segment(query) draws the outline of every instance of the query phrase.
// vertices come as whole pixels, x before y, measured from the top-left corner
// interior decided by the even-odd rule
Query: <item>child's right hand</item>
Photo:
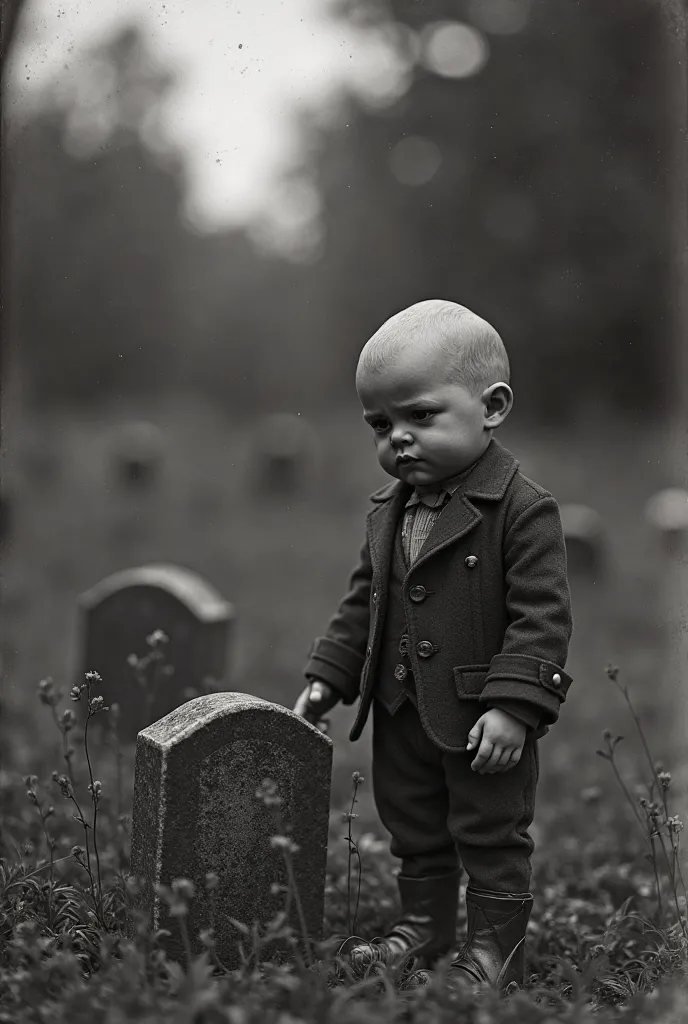
[[[339,702],[340,697],[333,688],[323,681],[314,679],[300,694],[293,708],[294,712],[305,718],[310,723],[317,726],[324,733],[328,732],[329,722],[322,716]]]

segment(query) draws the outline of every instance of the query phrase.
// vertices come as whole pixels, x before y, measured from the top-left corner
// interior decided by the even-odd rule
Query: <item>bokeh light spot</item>
[[[454,78],[465,78],[477,74],[485,65],[489,56],[489,48],[485,37],[474,27],[458,22],[445,22],[432,23],[426,27],[422,35],[423,49],[423,62],[427,68],[440,76]]]
[[[418,136],[410,136],[401,140],[393,149],[390,155],[390,167],[393,175],[402,184],[412,186],[420,186],[430,181],[441,165],[442,157],[439,147],[429,139]]]

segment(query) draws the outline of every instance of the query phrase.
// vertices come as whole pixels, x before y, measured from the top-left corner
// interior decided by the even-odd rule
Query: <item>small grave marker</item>
[[[647,503],[645,511],[646,519],[659,537],[663,550],[668,554],[678,553],[688,537],[688,491],[677,487],[663,489],[655,494]]]
[[[163,432],[155,425],[147,422],[133,422],[121,425],[116,429],[113,442],[113,458],[117,479],[125,488],[138,490],[151,485],[159,474],[165,448]]]
[[[234,615],[233,609],[209,583],[189,569],[172,565],[148,565],[119,572],[107,577],[80,597],[79,610],[81,619],[80,680],[86,671],[98,671],[103,681],[101,690],[107,706],[116,701],[120,707],[119,733],[122,742],[134,742],[139,731],[167,714],[182,703],[221,682],[227,674],[228,647]],[[151,650],[146,639],[160,630],[169,639],[162,651],[165,661],[173,667],[173,675],[165,676],[159,665],[157,678],[153,680],[155,666],[151,664],[148,676],[149,686],[142,685],[128,660],[132,654],[143,657]]]
[[[563,529],[566,545],[568,568],[570,575],[582,578],[596,578],[604,568],[606,540],[603,521],[596,511],[584,504],[563,504],[560,509]]]
[[[302,416],[286,414],[270,414],[260,423],[256,444],[258,483],[263,490],[275,494],[290,494],[298,490],[304,483],[308,464],[312,454],[312,439],[310,425]]]
[[[279,832],[269,809],[255,796],[264,779],[273,780],[284,803],[279,812],[298,848],[291,859],[309,940],[319,941],[322,933],[333,741],[287,708],[241,693],[216,693],[193,699],[140,733],[137,741],[132,826],[131,872],[142,884],[136,904],[150,915],[153,927],[170,929],[171,935],[163,941],[170,956],[181,959],[184,949],[178,924],[154,889],[159,884],[169,887],[178,877],[190,880],[196,889],[187,920],[194,947],[200,952],[199,932],[212,926],[215,930],[217,956],[231,970],[241,966],[239,944],[247,941],[228,919],[233,918],[251,928],[254,920],[266,925],[285,905],[285,893],[272,891],[273,884],[288,885],[284,855],[269,842]],[[266,948],[261,958],[283,962],[293,954],[285,942],[276,942]],[[300,934],[299,909],[292,898],[289,921]],[[214,891],[206,891],[206,874],[216,875]]]

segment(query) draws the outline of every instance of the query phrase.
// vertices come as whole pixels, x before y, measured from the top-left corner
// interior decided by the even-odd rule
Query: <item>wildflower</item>
[[[612,733],[610,729],[606,728],[602,731],[602,736],[605,741],[609,741],[612,737]]]
[[[613,681],[617,679],[619,672],[619,668],[613,664],[609,663],[606,667],[605,671],[609,679]]]
[[[219,876],[214,872],[208,872],[205,876],[205,887],[207,891],[213,891],[217,889],[219,885]]]
[[[94,713],[101,709],[104,703],[104,698],[100,695],[92,698],[90,702],[90,710]]]
[[[160,629],[155,629],[146,639],[147,644],[152,648],[155,649],[169,642],[168,636]]]
[[[87,671],[85,674],[85,678],[87,683],[95,684],[96,683],[102,682],[102,678],[98,672],[94,671]]]
[[[78,845],[74,845],[71,850],[71,855],[78,861],[82,860],[85,855],[85,849]]]
[[[348,811],[343,811],[341,819],[343,823],[349,822],[357,818],[359,815],[355,813]]]
[[[362,785],[365,781],[364,777],[357,771],[354,771],[352,775],[352,780],[355,786]]]
[[[289,836],[279,835],[270,837],[270,844],[273,849],[280,849],[291,854],[295,854],[300,850],[299,846],[292,841]]]
[[[101,781],[95,780],[93,784],[88,786],[88,790],[92,795],[97,802],[100,797],[102,792],[102,786]]]
[[[61,696],[59,692],[55,691],[53,679],[49,677],[40,681],[38,688],[38,695],[41,702],[49,706],[54,705],[58,702]]]
[[[191,880],[184,878],[179,878],[172,881],[171,887],[173,892],[182,899],[192,900],[196,894],[196,889],[194,884]]]
[[[639,806],[640,805],[643,809],[647,809],[649,806],[649,802],[646,797],[642,796],[638,799]]]
[[[127,663],[130,667],[135,668],[139,665],[139,659],[135,653],[130,653],[127,658]]]
[[[52,777],[60,789],[61,792],[64,797],[69,798],[72,796],[72,788],[70,780],[64,775],[53,771]]]
[[[684,829],[684,824],[677,815],[673,815],[668,818],[667,824],[670,832],[677,833]]]
[[[70,699],[73,701],[80,701],[81,695],[82,687],[76,685],[71,688],[70,694]]]
[[[69,732],[76,724],[76,716],[71,709],[66,709],[63,713],[61,719],[62,726],[65,732]]]
[[[657,777],[662,788],[666,790],[670,787],[672,780],[671,772],[659,771]]]

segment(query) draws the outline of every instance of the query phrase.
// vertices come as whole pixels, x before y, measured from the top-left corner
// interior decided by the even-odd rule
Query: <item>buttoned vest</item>
[[[373,697],[380,701],[390,714],[394,714],[403,704],[408,697],[417,708],[415,684],[408,656],[400,654],[400,643],[403,635],[407,633],[403,601],[403,582],[408,571],[402,544],[400,523],[396,531],[389,575],[387,605],[380,646],[376,680],[373,690]],[[397,678],[404,673],[400,667],[407,673],[403,679]]]

